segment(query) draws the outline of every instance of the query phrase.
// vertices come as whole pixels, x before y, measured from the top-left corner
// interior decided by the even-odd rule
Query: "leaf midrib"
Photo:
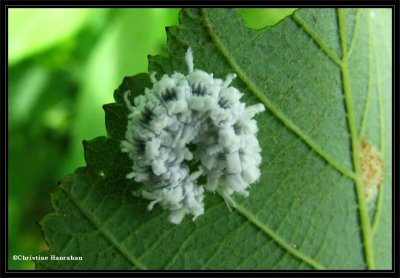
[[[360,150],[359,148],[360,144],[356,128],[355,116],[350,83],[349,70],[348,63],[349,53],[347,49],[345,30],[345,13],[344,9],[337,9],[338,25],[342,51],[342,59],[341,68],[344,99],[347,112],[347,118],[351,142],[353,165],[355,172],[355,184],[360,218],[361,234],[363,242],[365,257],[368,269],[375,269],[374,252],[371,227],[366,201],[364,195],[364,187],[362,181],[362,175],[359,157]]]

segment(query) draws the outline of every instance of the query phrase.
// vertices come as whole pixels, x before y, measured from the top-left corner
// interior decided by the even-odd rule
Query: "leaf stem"
[[[341,66],[344,96],[347,113],[348,124],[351,140],[352,156],[355,175],[355,184],[358,203],[362,237],[363,237],[364,249],[366,261],[368,269],[375,269],[374,254],[371,226],[366,203],[362,181],[362,176],[359,158],[360,157],[359,140],[356,129],[354,110],[352,99],[350,82],[349,78],[348,61],[348,55],[346,42],[345,25],[345,13],[344,9],[338,9],[338,24],[341,42],[342,52],[342,61]]]

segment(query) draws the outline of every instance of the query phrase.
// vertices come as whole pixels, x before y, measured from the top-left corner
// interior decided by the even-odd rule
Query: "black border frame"
[[[397,99],[396,92],[399,92],[398,74],[399,64],[399,1],[394,0],[388,1],[371,0],[331,1],[253,1],[228,1],[224,0],[214,1],[193,1],[177,0],[170,2],[161,0],[141,2],[137,1],[109,0],[102,0],[98,1],[88,0],[81,1],[77,0],[63,1],[8,1],[1,1],[1,8],[3,48],[1,57],[2,73],[1,83],[3,91],[1,95],[2,105],[1,110],[2,121],[1,152],[3,160],[1,193],[3,201],[1,203],[1,238],[2,242],[1,277],[34,276],[42,277],[87,275],[100,276],[129,276],[133,275],[144,276],[155,275],[194,276],[217,276],[221,275],[238,276],[313,276],[325,276],[329,277],[342,276],[354,276],[399,277],[399,245],[398,241],[399,227],[398,213],[399,209],[399,192],[397,176],[395,171],[397,154],[396,143],[396,109]],[[82,8],[108,8],[175,7],[247,7],[255,8],[260,7],[307,7],[322,7],[380,7],[391,8],[393,19],[392,26],[393,30],[392,35],[393,42],[392,47],[393,58],[392,65],[393,74],[392,87],[392,98],[393,102],[392,111],[393,157],[392,155],[393,199],[392,213],[393,221],[392,229],[393,253],[392,261],[393,270],[343,270],[321,271],[316,270],[308,271],[293,270],[233,271],[163,271],[153,270],[145,271],[116,271],[96,270],[78,271],[12,270],[8,270],[8,174],[7,170],[8,154],[8,139],[7,135],[8,129],[8,47],[7,43],[8,35],[8,8],[43,8],[48,7],[71,8],[75,7]]]

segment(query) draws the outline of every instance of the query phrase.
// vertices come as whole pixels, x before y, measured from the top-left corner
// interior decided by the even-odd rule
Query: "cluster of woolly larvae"
[[[126,177],[142,184],[141,196],[151,201],[148,207],[150,211],[156,203],[170,211],[169,221],[178,225],[187,214],[193,215],[193,221],[204,212],[204,190],[219,192],[224,198],[232,203],[230,196],[235,193],[248,197],[248,187],[260,177],[261,150],[256,135],[258,130],[254,115],[264,110],[264,106],[260,104],[248,106],[241,102],[242,93],[230,85],[236,74],[229,74],[225,80],[214,78],[212,74],[194,68],[192,52],[189,47],[186,56],[189,71],[187,75],[177,72],[171,75],[164,75],[160,80],[156,80],[154,72],[151,76],[153,87],[145,90],[145,94],[135,97],[132,104],[129,100],[130,91],[124,92],[124,98],[129,111],[126,138],[121,144],[122,151],[128,154],[133,163],[132,170]],[[201,175],[206,177],[204,184],[197,184]]]

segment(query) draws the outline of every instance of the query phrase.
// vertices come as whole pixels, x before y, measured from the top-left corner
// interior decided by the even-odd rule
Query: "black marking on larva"
[[[226,155],[230,153],[229,150],[225,149],[222,150],[222,151],[217,154],[217,159],[220,160],[224,160],[226,159]]]
[[[146,142],[143,139],[135,137],[133,138],[134,144],[134,145],[138,154],[140,155],[144,155],[145,153]]]
[[[230,101],[229,101],[226,99],[222,97],[220,98],[219,98],[218,102],[219,106],[225,109],[229,108],[230,104],[231,105]]]
[[[197,86],[198,87],[191,87],[192,89],[192,94],[198,96],[203,96],[207,94],[206,88],[205,87],[200,85],[199,83]]]
[[[135,125],[138,126],[139,126],[144,129],[150,132],[151,133],[156,134],[149,126],[149,124],[144,122],[142,119],[138,119],[140,120],[135,121]]]
[[[139,126],[142,128],[147,130],[153,134],[157,136],[161,135],[156,133],[155,133],[153,129],[151,128],[150,124],[152,120],[153,120],[155,115],[153,111],[150,108],[146,107],[145,107],[143,111],[141,113],[141,117],[135,121],[135,125]]]
[[[221,152],[217,154],[217,159],[220,160],[225,160],[226,156],[227,155],[223,152]]]
[[[179,186],[182,186],[180,185],[179,184],[173,187],[168,183],[166,181],[162,181],[159,177],[155,176],[154,176],[152,180],[153,186],[151,186],[155,189],[161,189],[168,188],[173,189]],[[155,181],[159,180],[159,182],[157,182]]]
[[[162,183],[163,181],[160,176],[156,176],[152,171],[151,166],[150,167],[151,174],[148,174],[149,178],[149,186],[153,189],[158,189],[159,187],[160,186],[156,186]]]
[[[142,118],[142,121],[143,123],[148,125],[151,121],[153,119],[154,115],[153,111],[152,111],[147,107],[145,107],[141,114]]]
[[[172,88],[173,89],[166,89],[166,91],[165,92],[161,94],[164,101],[167,102],[172,100],[176,100],[177,98],[177,94],[176,90]]]
[[[242,131],[242,127],[239,123],[235,123],[233,126],[234,131],[236,135],[240,135]]]
[[[154,173],[152,168],[151,165],[146,165],[145,167],[144,165],[143,172],[144,173],[149,177],[149,179],[153,180],[156,176],[157,177]]]
[[[178,184],[174,186],[171,186],[170,179],[166,179],[166,180],[162,178],[162,175],[158,176],[155,175],[152,170],[151,166],[147,166],[150,168],[151,174],[148,173],[149,179],[149,187],[153,189],[157,189],[157,190],[166,188],[173,189],[177,187],[182,186],[181,184]]]
[[[238,173],[234,173],[228,172],[225,170],[222,171],[222,172],[224,176],[231,176],[238,175]]]

